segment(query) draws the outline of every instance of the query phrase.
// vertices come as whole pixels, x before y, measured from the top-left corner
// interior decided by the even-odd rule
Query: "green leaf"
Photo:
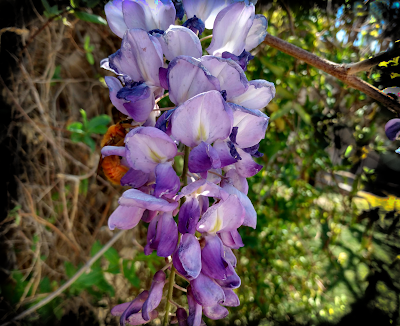
[[[346,150],[344,154],[344,157],[348,158],[350,155],[352,151],[353,147],[352,145],[349,145]]]
[[[91,148],[92,152],[94,152],[96,148],[96,142],[91,138],[90,134],[85,134],[85,136],[83,138],[83,142],[89,146]]]
[[[65,128],[68,130],[72,132],[80,134],[84,134],[83,127],[82,123],[80,122],[74,122],[70,124]]]
[[[95,117],[88,122],[88,130],[90,133],[105,134],[108,128],[106,126],[111,122],[111,118],[107,115],[103,114],[96,117]],[[100,127],[102,128],[97,128]],[[104,129],[105,127],[105,131]]]
[[[80,109],[80,111],[83,121],[83,130],[87,130],[87,115],[85,111],[86,110]]]
[[[119,264],[120,258],[118,253],[115,249],[111,247],[105,252],[104,257],[109,261],[108,272],[112,273],[113,274],[117,274],[120,272],[120,268]]]
[[[272,121],[273,121],[284,116],[285,115],[290,112],[290,111],[293,107],[292,108],[292,103],[288,102],[280,108],[281,109],[277,111],[272,113],[270,119]]]
[[[306,124],[310,125],[311,123],[311,118],[310,116],[303,108],[299,103],[295,102],[293,106],[294,109],[299,115]]]
[[[91,249],[90,254],[92,257],[103,247],[99,241],[97,239],[93,244]],[[101,265],[101,261],[99,258],[92,266],[96,267],[100,267]]]
[[[295,98],[295,95],[284,88],[282,86],[278,85],[276,88],[277,99],[278,98],[280,98],[292,100]]]
[[[72,133],[70,137],[72,142],[79,143],[79,142],[83,142],[83,135],[85,134],[75,133],[76,132]]]
[[[123,260],[123,273],[126,278],[134,287],[139,288],[140,286],[140,280],[135,271],[134,262],[129,260]]]
[[[90,8],[92,8],[99,4],[100,0],[83,0],[83,1],[85,5],[85,7]]]
[[[84,49],[87,51],[89,47],[90,43],[90,36],[88,35],[86,35],[84,41]]]
[[[84,21],[85,21],[98,24],[107,25],[107,21],[103,18],[97,15],[91,14],[85,12],[79,11],[75,11],[74,14],[76,17]]]
[[[95,61],[94,62],[94,58],[92,54],[93,53],[87,52],[86,54],[87,62],[88,60],[89,64],[94,65]]]
[[[70,0],[70,4],[72,8],[78,8],[80,5],[80,0]]]
[[[76,273],[76,269],[72,264],[71,262],[65,261],[64,264],[65,272],[68,277],[69,278],[70,278]]]

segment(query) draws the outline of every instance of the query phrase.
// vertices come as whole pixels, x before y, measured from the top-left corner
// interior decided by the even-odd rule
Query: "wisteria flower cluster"
[[[118,77],[105,77],[112,103],[121,112],[134,120],[122,146],[104,146],[102,156],[117,156],[128,170],[119,183],[132,188],[123,193],[119,200],[119,205],[109,218],[109,229],[132,229],[141,221],[149,223],[145,251],[146,256],[156,250],[158,257],[166,257],[167,265],[155,274],[150,289],[142,292],[133,301],[113,307],[112,314],[120,317],[120,324],[141,325],[159,316],[157,308],[167,290],[164,325],[170,324],[171,303],[178,307],[174,316],[179,325],[204,325],[202,314],[212,319],[221,319],[228,315],[227,307],[240,305],[239,300],[233,289],[240,287],[241,281],[235,270],[237,260],[232,250],[244,246],[238,228],[242,226],[256,227],[257,217],[255,209],[247,196],[248,186],[246,178],[253,176],[263,168],[253,160],[263,155],[258,151],[260,141],[264,138],[269,118],[261,111],[275,95],[274,84],[264,80],[248,81],[244,72],[252,56],[249,52],[262,42],[266,35],[267,19],[261,15],[255,15],[255,5],[248,1],[218,0],[184,0],[173,3],[169,0],[114,0],[106,5],[105,10],[110,29],[122,39],[121,49],[102,61],[102,67],[115,73]],[[187,292],[188,311],[173,302],[173,293],[175,274],[188,281]],[[199,35],[206,29],[213,29],[212,42],[206,50],[209,55],[204,55]],[[184,168],[179,177],[174,169],[174,158],[184,155]],[[168,95],[175,107],[159,108],[159,100]],[[182,27],[174,24],[184,19]],[[164,272],[170,268],[168,281]]]

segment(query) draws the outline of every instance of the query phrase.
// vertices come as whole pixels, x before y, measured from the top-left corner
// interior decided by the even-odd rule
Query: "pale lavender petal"
[[[162,53],[161,47],[157,39],[148,35],[145,30],[137,29],[130,29],[125,34],[122,41],[121,49],[109,57],[109,61],[110,67],[120,74],[128,75],[133,81],[137,82],[144,81],[149,86],[160,86],[159,75],[159,68],[163,66]]]
[[[242,94],[247,90],[248,86],[248,82],[243,70],[237,63],[230,59],[224,59],[219,57],[213,56],[208,55],[201,58],[202,63],[207,69],[211,74],[219,80],[221,90],[225,90],[227,93],[227,99],[228,101],[232,98],[236,97]]]
[[[171,124],[170,122],[173,112],[176,110],[174,109],[166,111],[158,118],[158,119],[155,125],[155,127],[161,130],[170,136],[171,134]]]
[[[188,326],[187,319],[188,318],[186,310],[182,308],[178,308],[176,312],[176,315],[178,319],[178,325],[181,326]]]
[[[121,316],[120,321],[120,325],[123,326],[125,325],[128,317],[140,311],[142,308],[144,301],[148,298],[149,292],[147,291],[143,291],[131,302],[126,303],[115,307],[111,310],[111,314],[114,316]],[[124,308],[126,308],[122,312],[120,311]]]
[[[227,142],[224,140],[216,140],[213,146],[215,148],[218,153],[219,157],[221,161],[221,167],[223,167],[236,163],[238,160],[233,157],[230,153],[230,149],[228,146]]]
[[[200,58],[202,55],[202,48],[199,39],[195,33],[188,28],[176,25],[171,25],[165,32],[164,34],[158,37],[166,59],[170,61],[177,57],[182,55],[189,56],[195,58]]]
[[[245,45],[245,49],[246,51],[250,51],[256,47],[262,42],[263,42],[267,33],[267,28],[268,24],[267,19],[265,16],[261,15],[256,15],[253,21],[253,23],[250,29],[246,38]]]
[[[220,232],[219,235],[224,245],[230,248],[234,249],[238,249],[244,246],[243,242],[239,233],[237,230],[232,230],[234,231]]]
[[[223,187],[225,184],[229,183],[232,185],[238,190],[244,194],[247,195],[248,191],[248,185],[247,178],[246,178],[242,176],[237,173],[236,169],[232,169],[228,170],[225,174],[226,178],[222,180],[221,186]],[[240,200],[240,198],[242,197],[238,196]],[[245,210],[246,208],[244,204]],[[243,201],[242,204],[243,206]]]
[[[157,118],[160,116],[160,111],[158,111],[159,108],[157,104],[155,104],[153,111],[151,111],[149,116],[146,121],[141,125],[144,127],[155,127]]]
[[[230,271],[230,275],[224,280],[220,280],[216,279],[215,281],[223,288],[228,288],[232,289],[240,287],[241,281],[239,277],[236,273],[234,269],[230,263],[228,263],[228,268]]]
[[[241,68],[245,71],[247,70],[247,66],[249,61],[253,59],[254,59],[254,57],[251,53],[244,50],[243,51],[239,56],[238,56],[226,51],[222,53],[222,58],[231,59],[240,65]]]
[[[192,288],[189,284],[189,286],[187,289],[187,296],[189,311],[189,315],[187,320],[189,326],[200,326],[202,321],[202,306],[194,299],[193,294]]]
[[[225,300],[223,305],[225,306],[236,307],[240,305],[240,301],[238,297],[234,291],[231,289],[225,288],[223,289],[225,296]]]
[[[235,104],[231,103],[230,106],[232,108],[233,112],[234,121],[233,126],[238,128],[238,134],[237,132],[235,143],[241,148],[247,148],[256,145],[265,137],[265,133],[268,125],[269,118],[265,114],[258,110],[251,110]]]
[[[238,2],[230,5],[218,13],[214,25],[213,32],[213,36],[211,44],[207,49],[208,53],[213,55],[220,56],[226,51],[239,56],[245,48],[245,41],[253,22],[255,15],[255,9],[253,4],[248,5],[242,2]]]
[[[123,99],[121,99],[117,98],[117,94],[119,90],[123,87],[118,79],[114,77],[109,76],[105,76],[105,81],[109,89],[109,96],[112,103],[121,113],[125,115],[129,115],[124,105],[127,102]]]
[[[151,318],[150,312],[157,308],[162,298],[164,285],[165,283],[166,278],[165,273],[161,270],[155,273],[149,292],[149,295],[146,301],[144,302],[142,310],[142,316],[144,320],[149,321]]]
[[[123,0],[115,0],[107,3],[104,8],[108,24],[113,33],[122,38],[124,34],[127,29],[127,27],[124,21],[123,16],[122,8]]]
[[[200,273],[202,267],[201,256],[201,250],[199,242],[194,235],[187,233],[182,235],[182,238],[177,250],[173,256],[173,263],[177,271],[189,280],[197,278]]]
[[[242,159],[236,162],[235,165],[236,169],[239,174],[240,175],[247,178],[251,177],[258,173],[263,167],[263,166],[256,163],[251,156],[251,155],[238,148],[237,151]]]
[[[205,245],[201,251],[201,255],[202,273],[212,278],[222,280],[227,278],[227,274],[228,270],[226,269],[228,265],[224,258],[224,250],[222,242],[218,236],[213,235],[204,237],[205,241]]]
[[[162,88],[167,89],[168,89],[168,81],[167,77],[168,69],[166,68],[160,67],[159,70],[159,74],[160,84]]]
[[[173,218],[171,213],[167,212],[160,216],[159,221],[157,227],[157,236],[160,229],[161,231],[159,238],[159,242],[157,250],[157,255],[160,257],[167,257],[171,255],[175,250],[177,245],[178,239],[178,230],[177,225]]]
[[[186,56],[178,56],[169,63],[167,76],[168,78],[169,99],[178,106],[198,94],[212,90],[220,90],[218,79],[211,75],[209,71],[204,67],[198,59]]]
[[[200,210],[201,214],[203,214],[208,209],[209,205],[209,197],[201,195],[200,194],[197,198],[199,202]],[[220,197],[216,197],[214,198],[219,198],[226,199],[230,195],[223,191],[224,192],[220,192]],[[196,223],[197,225],[197,222]]]
[[[257,220],[257,214],[255,210],[253,205],[248,197],[243,193],[230,184],[228,183],[224,183],[223,185],[223,189],[228,193],[232,195],[236,195],[241,203],[245,210],[245,215],[243,223],[243,225],[251,227],[255,229],[256,228]]]
[[[214,22],[218,13],[231,2],[228,0],[201,0],[203,1],[195,0],[182,0],[188,19],[194,17],[195,15],[203,21],[207,29],[213,29]]]
[[[211,145],[204,142],[201,142],[200,144],[192,149],[189,155],[189,160],[188,164],[190,172],[195,173],[206,172],[212,168],[216,169],[221,167],[221,162],[219,158],[218,153]]]
[[[135,189],[129,189],[123,193],[119,200],[119,204],[123,206],[134,207],[156,211],[160,211],[167,212],[172,211],[178,206],[178,202],[169,202],[166,200],[161,198],[157,198],[151,195],[143,193],[139,190]]]
[[[249,82],[249,87],[246,92],[234,98],[230,99],[230,102],[237,104],[249,109],[256,110],[260,110],[264,108],[275,96],[275,87],[273,83],[263,80],[254,80]]]
[[[122,156],[126,156],[126,151],[125,147],[119,146],[105,146],[101,149],[101,153],[104,157],[113,155]]]
[[[227,261],[231,264],[233,268],[235,268],[237,264],[237,260],[236,257],[232,251],[229,247],[224,246],[224,256],[226,260]]]
[[[205,316],[211,319],[216,320],[224,318],[229,314],[228,310],[220,305],[214,305],[216,306],[208,307],[204,307],[203,312]]]
[[[175,157],[177,152],[177,148],[173,140],[166,134],[160,130],[154,127],[140,127],[134,129],[127,134],[125,138],[126,150],[127,152],[126,157],[129,164],[132,168],[148,173],[153,172],[158,164],[165,163]]]
[[[200,173],[201,177],[206,180],[215,184],[219,184],[221,181],[221,177],[218,175],[222,175],[222,169],[220,168],[216,169],[211,169],[207,172]]]
[[[143,208],[133,206],[133,207],[119,205],[109,218],[108,223],[110,230],[117,228],[122,230],[131,229],[136,226],[139,222],[143,214],[144,210]]]
[[[122,186],[129,186],[133,188],[138,188],[142,186],[147,182],[149,178],[149,174],[145,173],[141,171],[135,170],[131,168],[132,169],[129,169],[127,173],[122,177],[120,182]]]
[[[397,139],[400,135],[400,119],[396,118],[388,121],[385,126],[385,133],[389,140],[393,141]]]
[[[112,308],[110,312],[112,316],[118,316],[118,317],[122,315],[131,304],[133,302],[127,302],[118,305]],[[140,307],[139,311],[141,309]]]
[[[221,199],[227,199],[228,197],[227,193],[220,187],[219,186],[204,179],[200,179],[192,183],[187,186],[182,188],[178,198],[179,199],[183,196],[187,196],[192,194],[194,193],[199,196],[201,195],[202,196],[213,197]]]
[[[163,196],[169,198],[174,197],[180,188],[180,180],[175,171],[172,167],[170,163],[164,163],[162,164],[158,164],[155,169],[156,181],[154,192],[154,196],[159,197]]]
[[[188,146],[193,147],[197,146],[203,141],[210,144],[219,139],[226,139],[231,132],[232,127],[231,110],[218,91],[209,91],[198,95],[185,102],[176,109],[172,117],[172,126],[171,133],[176,139]]]
[[[134,87],[124,87],[119,90],[116,96],[118,100],[124,100],[125,102],[123,105],[127,112],[130,117],[139,122],[143,122],[147,120],[155,105],[155,100],[154,95],[146,84],[144,83]]]
[[[196,230],[196,226],[198,221],[200,217],[200,213],[199,201],[195,198],[189,196],[182,205],[179,211],[179,217],[178,229],[181,234],[189,233],[194,234]]]
[[[191,284],[192,292],[193,296],[198,303],[204,307],[213,306],[217,304],[221,304],[225,301],[225,296],[223,291],[221,287],[213,280],[207,276],[202,273],[200,273],[198,277],[190,282]]]
[[[127,319],[127,323],[130,325],[134,325],[133,326],[145,324],[150,321],[158,317],[158,311],[154,310],[155,311],[150,312],[149,317],[151,318],[147,321],[143,319],[142,314],[141,312],[132,315]]]
[[[245,214],[245,211],[237,196],[235,195],[230,195],[227,199],[216,204],[212,206],[205,212],[200,220],[197,225],[197,231],[201,232],[214,233],[222,231],[229,231],[234,230],[241,226],[243,222]]]

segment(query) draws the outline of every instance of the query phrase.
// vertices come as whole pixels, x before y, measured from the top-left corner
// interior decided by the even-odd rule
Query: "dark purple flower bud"
[[[154,275],[153,279],[147,300],[144,302],[142,310],[142,316],[144,320],[149,321],[151,318],[150,312],[157,308],[162,298],[163,293],[163,289],[165,282],[166,278],[165,273],[161,270]]]
[[[238,297],[234,291],[230,289],[224,288],[223,289],[225,296],[224,306],[236,307],[240,305],[240,301]]]
[[[400,135],[400,119],[398,118],[394,119],[392,119],[387,122],[385,126],[385,133],[389,140],[393,141],[397,139]]]
[[[229,262],[228,267],[228,268],[232,274],[229,276],[224,280],[220,280],[216,279],[215,281],[223,288],[228,288],[232,289],[237,288],[240,286],[241,282],[240,278],[236,273],[232,265]]]
[[[204,307],[203,310],[204,315],[211,319],[216,320],[224,318],[229,314],[228,310],[226,308],[219,305],[215,305],[215,306],[208,307]]]
[[[168,90],[168,82],[167,75],[168,69],[166,68],[160,67],[159,70],[159,75],[160,83],[161,87],[167,90]]]
[[[233,142],[232,141],[228,141],[227,143],[229,148],[230,154],[235,160],[242,160],[242,159],[235,146]]]
[[[176,312],[176,315],[178,319],[178,325],[181,326],[188,326],[187,319],[187,314],[186,310],[182,308],[178,308]]]
[[[179,211],[179,217],[178,229],[181,234],[189,233],[194,234],[196,230],[196,226],[201,214],[200,209],[199,202],[195,197],[188,196],[185,201],[181,207]]]
[[[262,157],[264,154],[258,151],[259,145],[260,144],[256,144],[256,145],[246,148],[242,148],[242,150],[254,157]]]
[[[204,32],[205,26],[204,22],[200,19],[195,16],[197,15],[194,15],[194,17],[188,19],[183,25],[183,26],[188,28],[194,32],[194,33],[198,33],[198,35],[200,35]]]
[[[183,0],[172,0],[174,4],[176,11],[176,19],[182,20],[185,13],[184,11],[184,7],[182,1]]]
[[[232,131],[229,137],[229,138],[231,141],[232,142],[235,144],[236,144],[236,138],[238,131],[238,127],[234,127],[233,126]]]
[[[155,125],[155,127],[161,130],[167,134],[167,135],[171,135],[171,125],[170,120],[172,115],[175,110],[176,109],[172,109],[172,110],[165,111],[158,119]]]
[[[173,255],[173,263],[177,271],[189,280],[197,278],[200,273],[202,267],[201,254],[201,250],[200,245],[198,241],[195,236],[189,233],[185,233],[182,237],[181,241],[176,251]]]
[[[187,297],[189,309],[189,315],[187,321],[189,326],[200,326],[202,321],[202,307],[194,298],[192,288],[190,285],[187,289]]]
[[[227,269],[228,265],[227,261],[224,258],[224,250],[223,245],[221,241],[218,236],[212,235],[204,237],[205,241],[205,245],[201,252],[202,273],[210,277],[215,279],[219,279],[223,280],[227,278],[229,270]]]
[[[238,56],[226,51],[222,53],[222,58],[231,59],[239,64],[244,71],[248,70],[247,69],[248,62],[254,58],[254,57],[251,53],[244,50],[243,51],[239,56]]]
[[[205,142],[201,142],[200,144],[192,149],[189,155],[189,171],[193,173],[198,173],[205,172],[211,169],[217,169],[221,167],[221,162],[219,158],[218,153],[211,145]]]
[[[172,167],[170,163],[157,164],[155,171],[156,181],[154,192],[154,196],[159,197],[164,196],[162,197],[170,198],[174,197],[180,188],[180,180],[175,171]]]
[[[198,277],[190,282],[191,283],[192,291],[193,296],[198,303],[204,307],[208,307],[223,303],[225,299],[224,293],[221,287],[212,279],[202,273],[200,273]]]
[[[132,315],[137,313],[141,310],[144,303],[147,299],[149,295],[149,291],[144,291],[138,295],[132,302],[130,302],[115,306],[111,311],[112,316],[121,316],[120,321],[120,326],[124,326],[128,318]]]
[[[147,182],[149,178],[149,174],[142,171],[136,170],[130,168],[124,176],[122,177],[120,182],[122,186],[129,186],[133,188],[138,188],[142,186]]]

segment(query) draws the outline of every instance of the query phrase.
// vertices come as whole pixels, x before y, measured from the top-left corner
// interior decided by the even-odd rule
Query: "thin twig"
[[[353,88],[359,90],[372,98],[388,107],[392,112],[400,113],[400,104],[378,89],[357,77],[348,74],[348,70],[345,65],[335,63],[317,56],[296,46],[267,33],[264,43],[269,45],[293,57],[301,60],[337,78]]]
[[[121,230],[99,251],[78,271],[75,275],[58,289],[52,293],[47,297],[38,303],[22,313],[15,317],[11,320],[1,325],[0,326],[5,326],[10,324],[11,322],[22,319],[45,305],[61,294],[65,290],[69,287],[99,259],[125,232],[127,230]]]
[[[181,291],[186,292],[188,291],[184,288],[179,286],[180,285],[174,284],[174,286],[175,288],[180,290]]]
[[[209,39],[213,37],[212,33],[211,35],[201,38],[200,41],[201,42],[205,40]]]
[[[169,92],[166,93],[156,100],[155,103],[157,103],[163,99],[164,98],[169,96]]]

